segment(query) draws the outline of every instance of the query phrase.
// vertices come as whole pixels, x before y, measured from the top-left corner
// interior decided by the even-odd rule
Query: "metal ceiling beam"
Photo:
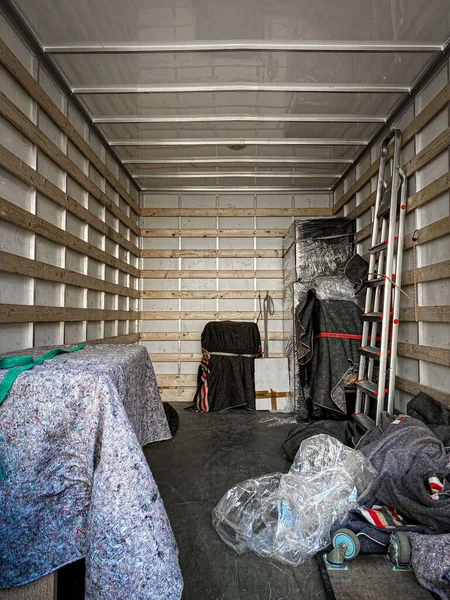
[[[316,158],[288,157],[284,158],[276,157],[238,157],[234,158],[228,157],[222,157],[204,158],[200,157],[198,158],[144,159],[123,159],[123,164],[146,165],[157,165],[161,166],[168,165],[187,165],[187,166],[212,164],[210,165],[233,164],[264,164],[268,165],[273,164],[291,164],[295,165],[306,164],[353,164],[353,159],[345,158]]]
[[[266,192],[289,193],[313,193],[317,194],[324,193],[331,193],[332,187],[320,188],[304,188],[292,186],[206,186],[190,186],[168,187],[145,187],[141,188],[141,192],[152,193],[181,193],[185,192],[208,193],[217,193],[221,192],[230,193],[251,193]]]
[[[385,123],[377,127],[376,131],[372,134],[366,147],[359,151],[354,159],[354,165],[360,163],[370,153],[372,148],[389,132],[395,122],[415,101],[416,96],[424,89],[436,74],[445,66],[450,58],[450,36],[441,47],[441,52],[430,59],[430,61],[412,84],[409,94],[399,99],[387,116]],[[341,178],[333,187],[333,193],[350,172],[353,167],[351,164],[344,172]]]
[[[305,179],[316,178],[333,179],[341,177],[341,173],[300,173],[278,172],[233,171],[231,172],[177,172],[146,174],[139,174],[133,175],[133,179],[182,179],[211,178],[235,178],[239,177],[264,178],[276,178]]]
[[[272,92],[302,92],[307,93],[311,92],[358,93],[409,93],[411,87],[403,84],[323,83],[269,83],[233,82],[218,84],[165,84],[143,85],[110,85],[73,87],[72,92],[79,95],[94,94],[150,93],[193,93],[216,92],[243,92],[254,91],[259,92],[263,91]]]
[[[319,122],[334,123],[384,123],[386,119],[383,115],[329,114],[310,114],[256,115],[245,114],[237,115],[223,115],[210,114],[206,115],[189,115],[181,116],[177,115],[169,116],[101,116],[93,117],[93,122],[97,124],[137,124],[148,123],[152,124],[169,123],[200,123],[209,122],[213,123],[234,122],[260,122],[315,123]]]
[[[79,54],[90,53],[94,54],[127,53],[183,52],[240,51],[285,51],[308,52],[406,52],[442,52],[442,45],[424,42],[370,41],[294,41],[288,40],[284,41],[242,40],[213,40],[215,41],[169,42],[146,44],[142,43],[114,44],[70,44],[45,46],[44,51],[50,54]]]
[[[6,21],[15,29],[19,36],[36,56],[39,63],[45,67],[67,98],[69,103],[74,107],[106,148],[108,147],[108,142],[102,130],[93,122],[92,117],[83,102],[75,96],[67,79],[53,58],[46,53],[40,41],[22,14],[11,0],[2,0],[0,3],[0,14],[4,15]],[[123,168],[126,173],[132,181],[131,174],[128,169],[122,162],[113,148],[109,148],[112,157],[119,168]],[[137,182],[133,182],[133,184],[138,192],[140,191]]]
[[[210,138],[179,138],[177,139],[125,139],[109,140],[109,146],[127,146],[150,147],[196,146],[247,146],[251,145],[274,146],[366,146],[368,140],[327,138],[320,138],[316,139],[310,138],[256,138],[246,139],[232,138],[228,139]]]

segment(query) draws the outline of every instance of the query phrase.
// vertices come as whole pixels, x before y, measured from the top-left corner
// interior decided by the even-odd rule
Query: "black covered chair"
[[[261,341],[259,329],[255,323],[224,321],[207,323],[201,335],[203,357],[198,371],[197,388],[194,400],[195,407],[199,412],[220,411],[235,407],[244,407],[250,409],[255,409],[255,358],[261,357]]]

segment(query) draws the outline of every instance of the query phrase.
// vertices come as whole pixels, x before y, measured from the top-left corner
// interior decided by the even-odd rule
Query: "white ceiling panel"
[[[331,158],[346,158],[353,159],[360,148],[351,146],[320,146],[315,147],[289,146],[248,146],[240,150],[233,150],[226,146],[166,147],[121,146],[116,148],[118,154],[122,160],[137,160],[202,157],[206,158],[217,157],[231,158],[236,159],[254,157],[282,157]]]
[[[151,116],[177,114],[237,114],[241,113],[260,114],[314,114],[318,113],[337,114],[373,114],[385,116],[400,98],[402,94],[390,93],[319,93],[269,92],[233,92],[175,93],[141,94],[140,93],[79,95],[93,116],[108,115],[116,116],[123,115],[147,115]]]
[[[274,164],[273,159],[264,163],[251,163],[243,164],[236,161],[224,163],[217,162],[218,167],[211,167],[211,164],[194,163],[192,164],[175,163],[168,165],[162,164],[156,165],[130,165],[133,174],[139,176],[152,176],[157,173],[158,177],[164,175],[169,176],[174,173],[187,173],[193,176],[199,173],[215,174],[225,172],[229,172],[234,169],[234,172],[250,171],[269,172],[276,172],[289,174],[293,172],[298,174],[321,173],[326,174],[342,172],[346,165],[337,163],[322,164],[318,163],[314,164],[305,164],[299,163],[294,166],[281,162]]]
[[[279,159],[309,159],[300,167],[304,172],[338,174],[346,168],[345,164],[324,166],[323,159],[354,159],[397,107],[444,46],[450,35],[450,0],[158,0],[4,0],[15,5],[45,52],[49,53],[74,93],[121,159],[136,173],[145,173],[145,167],[127,161],[196,159],[196,168],[209,174],[212,162],[202,164],[200,159],[232,159],[222,167],[230,177],[156,177],[149,183],[163,187],[228,185],[288,187],[294,185],[325,189],[334,182],[332,177],[292,179],[281,176],[243,177],[242,170],[258,166],[261,173],[268,166],[250,162],[252,158]],[[273,168],[283,169],[283,164],[274,159]],[[143,186],[149,185],[148,178],[136,180]],[[155,164],[147,169],[165,168]],[[230,147],[245,144],[240,150]]]
[[[148,139],[207,138],[241,137],[248,138],[260,137],[269,138],[299,138],[303,137],[310,138],[324,137],[368,139],[378,126],[376,123],[250,123],[243,122],[230,123],[209,123],[175,124],[120,124],[102,125],[101,128],[108,139]]]
[[[449,0],[341,0],[334,2],[326,0],[229,0],[130,0],[15,0],[45,46],[73,43],[165,42],[170,41],[238,39],[249,40],[381,40],[444,42],[449,32]]]
[[[418,73],[422,71],[433,54],[427,53],[395,53],[391,54],[379,53],[362,54],[358,53],[341,53],[257,52],[229,52],[125,54],[88,54],[58,55],[55,59],[73,87],[119,85],[197,84],[239,82],[268,83],[372,83],[410,85]]]

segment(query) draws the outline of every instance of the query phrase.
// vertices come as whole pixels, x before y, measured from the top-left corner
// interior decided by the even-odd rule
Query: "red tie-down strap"
[[[315,340],[319,338],[337,338],[344,339],[361,340],[363,336],[355,334],[333,333],[328,333],[324,332],[317,335],[312,339]]]
[[[324,332],[317,335],[312,339],[315,340],[319,338],[329,338],[348,339],[360,341],[362,338],[362,336],[357,334],[348,334],[338,333]],[[377,341],[381,341],[381,337],[377,335],[376,340]],[[372,336],[368,336],[368,341],[370,341]]]

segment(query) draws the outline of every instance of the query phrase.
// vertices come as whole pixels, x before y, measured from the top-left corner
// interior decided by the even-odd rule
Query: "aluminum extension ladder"
[[[360,355],[354,420],[365,430],[373,428],[379,421],[383,410],[391,416],[394,406],[395,383],[402,266],[404,227],[406,211],[407,182],[405,174],[400,167],[401,131],[397,129],[390,132],[382,142],[373,223],[365,306],[363,318],[362,344],[359,349]],[[394,143],[392,161],[392,179],[388,183],[386,169],[390,159],[388,147],[392,139]]]

